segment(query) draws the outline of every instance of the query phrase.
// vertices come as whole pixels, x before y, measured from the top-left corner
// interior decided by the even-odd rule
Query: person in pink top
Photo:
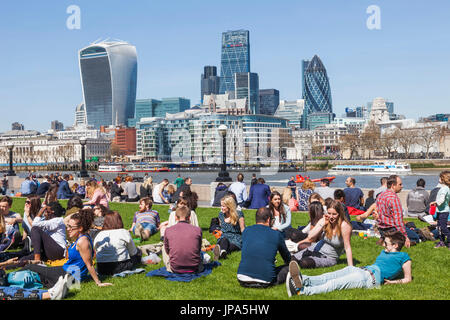
[[[107,194],[103,187],[99,185],[96,181],[92,180],[87,183],[87,190],[88,188],[87,195],[89,196],[90,200],[84,204],[86,205],[93,206],[91,207],[102,205],[106,207],[107,208],[109,208],[109,204]]]

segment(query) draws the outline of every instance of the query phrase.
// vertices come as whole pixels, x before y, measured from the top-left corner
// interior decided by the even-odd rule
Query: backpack
[[[11,287],[17,287],[29,289],[39,289],[43,287],[38,273],[35,272],[30,270],[22,270],[18,271],[12,272],[7,275],[7,280],[8,282]]]

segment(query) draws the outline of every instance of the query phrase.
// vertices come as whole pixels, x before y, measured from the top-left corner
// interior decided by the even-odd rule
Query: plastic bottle
[[[154,253],[150,253],[148,256],[142,257],[141,262],[145,264],[159,264],[161,260],[161,258],[159,256]]]

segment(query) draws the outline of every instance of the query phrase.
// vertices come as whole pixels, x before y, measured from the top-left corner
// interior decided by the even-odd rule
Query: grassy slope
[[[222,266],[214,269],[211,275],[197,279],[189,283],[168,281],[157,277],[146,277],[144,273],[123,278],[106,277],[103,281],[112,282],[115,286],[99,288],[92,282],[83,283],[81,291],[73,290],[69,293],[68,299],[81,300],[94,300],[98,299],[115,300],[136,300],[147,299],[176,300],[180,299],[199,300],[220,300],[247,299],[251,300],[278,299],[288,299],[284,285],[276,286],[266,290],[241,288],[236,279],[236,274],[240,259],[240,252],[230,254],[226,260],[221,260]],[[356,289],[306,297],[296,297],[293,299],[330,299],[369,300],[376,299],[380,300],[389,299],[411,300],[420,299],[448,299],[448,288],[450,288],[450,252],[446,248],[434,249],[434,242],[426,242],[404,250],[411,256],[413,263],[413,282],[403,285],[383,286],[379,289],[370,290],[364,289]],[[382,248],[376,245],[376,238],[364,239],[353,235],[352,240],[353,255],[356,267],[372,264]],[[208,231],[211,218],[216,217],[219,212],[219,208],[198,208],[197,213],[204,237],[212,244],[216,243],[215,239]],[[111,203],[111,209],[120,211],[126,228],[130,228],[134,213],[138,208],[137,204]],[[303,271],[307,275],[315,275],[340,269],[346,266],[346,260],[344,254],[337,266]],[[292,226],[306,225],[308,221],[308,214],[295,212],[292,218]],[[12,210],[23,214],[24,198],[15,198]],[[168,206],[161,206],[155,205],[154,209],[160,213],[162,222],[168,219]],[[246,225],[251,225],[255,223],[254,214],[255,210],[244,210]],[[162,262],[157,265],[145,265],[146,272],[163,266]],[[158,233],[143,244],[160,242]],[[421,221],[413,220],[418,227],[425,226]],[[278,264],[282,264],[282,258],[278,255]]]

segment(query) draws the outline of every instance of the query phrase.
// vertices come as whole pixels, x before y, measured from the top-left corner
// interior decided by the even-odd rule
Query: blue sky
[[[181,96],[191,99],[191,105],[200,101],[200,76],[205,65],[216,65],[220,73],[220,44],[222,31],[242,29],[250,30],[251,56],[251,71],[259,74],[260,89],[273,88],[280,90],[281,99],[293,100],[301,97],[301,59],[311,59],[315,53],[322,59],[330,78],[334,112],[340,117],[345,108],[365,104],[378,96],[387,98],[395,103],[395,111],[410,118],[450,112],[450,2],[446,0],[421,1],[411,0],[281,0],[277,1],[233,0],[222,1],[190,0],[137,0],[133,1],[111,0],[82,0],[18,1],[2,1],[0,15],[0,31],[2,35],[2,46],[0,52],[0,110],[2,115],[0,131],[9,130],[13,121],[24,123],[26,129],[47,130],[52,120],[62,121],[66,126],[73,124],[75,107],[82,99],[77,53],[79,49],[100,38],[122,39],[136,46],[138,57],[138,75],[137,98],[157,98]],[[69,30],[65,24],[70,15],[65,10],[71,5],[78,5],[81,11],[81,30]],[[365,24],[370,15],[365,10],[371,5],[378,5],[381,11],[381,30],[369,30]]]

